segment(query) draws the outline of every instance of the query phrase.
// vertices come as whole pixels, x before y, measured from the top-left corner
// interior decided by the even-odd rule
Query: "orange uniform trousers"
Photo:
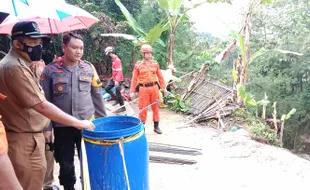
[[[25,133],[7,132],[7,136],[9,148],[8,154],[10,159],[12,163],[17,177],[20,183],[24,190],[42,190],[43,182],[46,170],[45,145],[45,141],[43,133]]]
[[[7,153],[8,149],[8,144],[6,136],[5,129],[2,122],[0,120],[0,155],[4,153]],[[1,115],[0,117],[1,119]]]
[[[151,104],[152,111],[153,113],[153,120],[154,122],[158,122],[159,120],[159,101],[157,103],[153,104],[152,103],[160,99],[159,98],[159,90],[158,85],[152,85],[154,86],[146,87],[140,86],[139,89],[139,101],[138,106],[140,111],[139,113],[139,117],[143,124],[144,123],[146,122],[148,109],[146,107],[150,105]]]

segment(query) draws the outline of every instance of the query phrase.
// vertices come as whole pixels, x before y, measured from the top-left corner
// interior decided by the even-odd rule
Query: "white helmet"
[[[107,56],[110,52],[114,52],[114,48],[110,46],[108,46],[105,50],[105,55]]]
[[[170,65],[166,68],[169,69],[173,72],[176,72],[177,71],[175,67],[172,65]]]

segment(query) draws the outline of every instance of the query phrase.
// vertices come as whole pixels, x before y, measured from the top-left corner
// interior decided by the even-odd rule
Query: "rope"
[[[113,110],[111,110],[107,108],[105,109],[108,109],[110,112],[115,113],[115,111],[121,108],[127,106],[125,105],[129,105],[135,102],[139,99],[139,97],[135,99],[127,103],[126,103],[123,105]],[[166,85],[168,85],[176,81],[176,80],[184,78],[184,77],[192,74],[195,72],[190,72],[188,73],[187,73],[183,75],[177,79],[172,80]],[[153,103],[155,103],[154,101]]]
[[[99,145],[112,145],[117,144],[119,143],[119,139],[115,140],[98,140],[90,139],[83,137],[84,141],[85,141],[92,144]],[[123,142],[127,142],[135,140],[139,138],[143,135],[144,131],[143,129],[142,131],[132,136],[126,137],[127,138],[122,138],[123,140]]]
[[[124,171],[126,181],[127,187],[128,190],[132,189],[130,187],[130,186],[128,174],[126,164],[124,152],[124,140],[125,139],[121,138],[118,143],[120,151],[120,152],[122,159]]]

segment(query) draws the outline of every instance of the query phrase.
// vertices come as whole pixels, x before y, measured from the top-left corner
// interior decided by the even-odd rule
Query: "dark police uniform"
[[[84,61],[80,61],[76,66],[68,67],[61,58],[56,61],[47,65],[41,78],[41,84],[45,93],[46,99],[54,104],[65,112],[79,119],[84,120],[106,116],[106,112],[102,92],[102,85],[95,69],[91,63]],[[75,145],[80,153],[81,141],[81,131],[75,128],[69,126],[63,127],[63,125],[52,121],[49,126],[48,130],[54,128],[55,144],[55,159],[60,165],[60,173],[59,177],[61,185],[67,186],[71,186],[75,184],[76,180],[74,166],[74,159]]]

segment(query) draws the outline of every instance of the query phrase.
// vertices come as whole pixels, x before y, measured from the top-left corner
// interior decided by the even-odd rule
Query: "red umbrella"
[[[39,11],[32,13],[27,12],[27,10],[24,5],[21,13],[16,13],[17,7],[13,14],[11,14],[0,24],[0,34],[7,34],[11,33],[11,29],[17,22],[22,21],[34,21],[38,23],[39,28],[42,33],[49,34],[57,34],[69,31],[88,28],[99,21],[98,19],[86,11],[78,7],[62,2],[56,1],[53,5],[52,0],[49,1],[45,0],[31,0],[32,4],[28,3],[30,12],[34,10],[34,7],[39,7]],[[11,0],[9,1],[15,1]]]

